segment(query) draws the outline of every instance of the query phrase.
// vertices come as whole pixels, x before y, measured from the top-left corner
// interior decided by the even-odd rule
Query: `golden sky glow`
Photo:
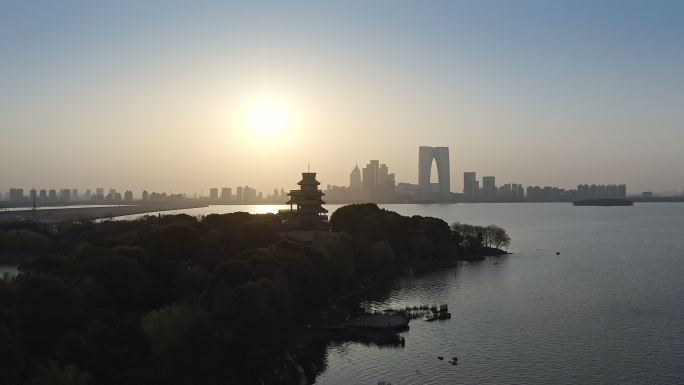
[[[290,122],[290,113],[282,102],[264,99],[256,102],[249,106],[246,118],[246,125],[250,132],[258,138],[264,140],[271,140],[276,139],[283,135],[289,126]]]
[[[353,6],[346,2],[191,2],[31,2],[9,2],[0,12],[0,55],[0,192],[12,187],[63,188],[109,188],[200,193],[211,187],[250,185],[262,191],[293,187],[309,161],[323,184],[347,185],[351,168],[375,158],[387,164],[400,182],[417,183],[418,145],[450,147],[452,191],[460,191],[464,170],[497,177],[497,182],[572,187],[580,183],[626,183],[631,191],[684,189],[684,108],[684,3],[598,2],[587,12],[586,2],[537,2],[527,8],[507,1],[481,2],[360,2]]]

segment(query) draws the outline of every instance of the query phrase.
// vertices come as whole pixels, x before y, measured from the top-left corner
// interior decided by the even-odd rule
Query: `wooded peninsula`
[[[485,256],[503,254],[511,238],[498,226],[479,227],[419,216],[406,217],[372,204],[355,204],[339,208],[330,216],[330,231],[317,231],[309,242],[288,241],[282,218],[275,214],[254,215],[242,212],[197,218],[185,215],[149,216],[132,221],[42,223],[25,221],[0,224],[0,264],[19,264],[19,275],[0,279],[0,383],[5,384],[249,384],[300,383],[302,368],[290,354],[299,334],[294,332],[331,307],[339,298],[404,267],[481,259]]]

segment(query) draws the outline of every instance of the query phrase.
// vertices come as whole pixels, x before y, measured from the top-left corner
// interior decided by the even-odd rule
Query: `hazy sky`
[[[248,2],[230,5],[223,1],[0,1],[0,190],[15,186],[141,189],[208,194],[208,187],[251,185],[268,192],[274,187],[294,187],[308,160],[323,184],[347,184],[350,170],[374,158],[388,164],[399,181],[417,183],[418,145],[449,146],[451,153],[452,191],[461,191],[463,170],[497,176],[497,184],[512,182],[570,187],[580,183],[627,183],[630,191],[684,189],[684,1],[432,1]],[[281,132],[271,135],[255,130],[251,117],[255,106],[265,106],[267,115],[276,110]]]

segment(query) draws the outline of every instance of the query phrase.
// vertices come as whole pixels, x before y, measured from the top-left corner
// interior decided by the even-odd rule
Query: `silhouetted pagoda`
[[[298,183],[300,190],[291,190],[288,195],[290,198],[287,203],[290,205],[290,210],[284,210],[279,212],[284,219],[286,223],[299,230],[328,230],[327,214],[327,210],[321,206],[325,203],[322,199],[324,193],[317,188],[320,184],[316,179],[316,173],[312,172],[302,172],[302,180]],[[296,205],[296,208],[292,207]]]

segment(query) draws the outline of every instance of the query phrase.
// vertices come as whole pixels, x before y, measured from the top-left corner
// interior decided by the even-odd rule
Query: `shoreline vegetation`
[[[340,207],[330,218],[331,232],[317,232],[312,242],[293,242],[280,238],[288,230],[279,215],[238,213],[208,215],[200,219],[186,215],[148,216],[132,221],[74,221],[47,223],[25,221],[0,223],[0,257],[19,263],[19,276],[0,280],[0,369],[4,383],[15,385],[59,383],[88,384],[310,384],[325,367],[325,347],[332,341],[354,341],[367,344],[403,346],[403,338],[394,330],[368,330],[364,327],[322,328],[309,327],[355,323],[359,326],[379,326],[358,303],[369,290],[409,269],[432,268],[504,254],[511,238],[498,226],[479,227],[419,216],[403,216],[372,204],[357,204]],[[430,317],[445,319],[446,305]],[[403,315],[394,312],[396,326],[401,326]]]

